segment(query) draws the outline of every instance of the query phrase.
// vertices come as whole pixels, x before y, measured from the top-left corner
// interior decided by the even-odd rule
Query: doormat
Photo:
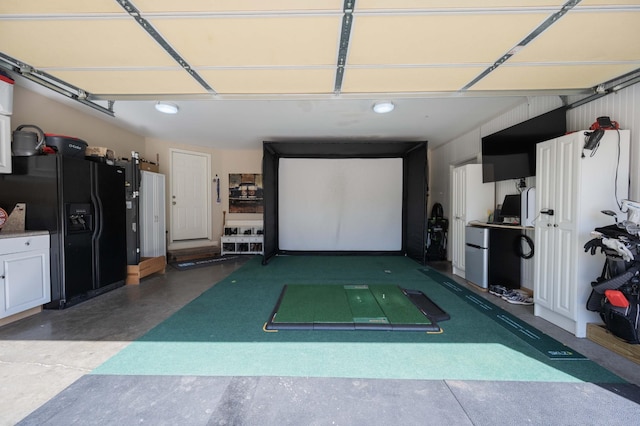
[[[538,330],[530,325],[460,285],[439,272],[430,268],[419,269],[424,274],[463,299],[477,310],[483,313],[545,355],[552,360],[587,360],[586,357]]]
[[[231,260],[234,260],[238,258],[238,256],[223,256],[221,257],[214,257],[188,261],[176,262],[169,264],[173,267],[179,270],[184,270],[207,266]]]

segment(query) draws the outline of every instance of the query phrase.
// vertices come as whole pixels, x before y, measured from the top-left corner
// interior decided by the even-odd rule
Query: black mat
[[[185,270],[207,266],[208,266],[231,260],[235,260],[238,259],[238,256],[218,256],[214,257],[201,259],[170,263],[170,265],[176,269],[181,270]]]

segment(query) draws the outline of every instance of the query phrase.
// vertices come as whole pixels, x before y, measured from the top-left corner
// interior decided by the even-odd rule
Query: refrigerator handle
[[[103,207],[101,200],[98,195],[98,179],[97,172],[96,168],[92,167],[91,170],[91,177],[92,183],[91,198],[94,209],[94,231],[92,237],[93,240],[96,241],[100,239],[102,235],[103,223]]]
[[[487,249],[486,247],[482,247],[478,245],[467,243],[466,242],[466,246],[467,246],[478,249]]]

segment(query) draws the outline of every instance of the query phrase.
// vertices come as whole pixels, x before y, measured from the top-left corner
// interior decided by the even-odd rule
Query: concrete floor
[[[640,394],[635,386],[609,391],[592,384],[503,383],[489,382],[364,380],[320,378],[148,378],[132,377],[116,383],[88,373],[133,341],[242,265],[246,259],[239,258],[211,266],[182,271],[168,267],[166,274],[144,278],[140,285],[125,286],[62,311],[47,310],[0,328],[0,425],[31,424],[138,424],[143,421],[148,424],[434,424],[596,424],[628,424],[629,416],[640,414]],[[635,385],[640,385],[640,366],[586,339],[578,339],[561,329],[533,315],[532,307],[512,305],[469,286],[483,296]],[[106,394],[117,387],[136,390],[147,398],[136,402],[142,406],[130,407],[131,400],[118,395],[111,395],[112,400],[85,407],[76,401],[75,408],[63,395],[102,391]],[[208,397],[195,398],[192,393],[176,394],[175,398],[183,398],[182,412],[152,408],[160,396],[153,391],[164,387],[182,389],[186,380],[190,392],[200,392]],[[449,263],[430,264],[448,273]],[[212,406],[189,405],[204,400]],[[104,408],[110,405],[123,407],[120,411]],[[74,412],[77,417],[64,417]]]

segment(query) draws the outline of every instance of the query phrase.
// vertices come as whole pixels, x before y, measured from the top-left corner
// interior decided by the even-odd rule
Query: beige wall
[[[228,214],[229,209],[228,198],[228,174],[233,173],[262,173],[262,150],[223,150],[192,145],[178,144],[169,141],[148,138],[144,151],[140,153],[143,158],[154,162],[158,159],[159,169],[166,177],[166,185],[168,246],[170,249],[208,245],[214,245],[219,247],[220,237],[223,231],[224,219],[255,220],[262,220],[262,214]],[[171,222],[171,196],[170,153],[171,149],[176,149],[209,154],[211,158],[211,176],[213,180],[217,176],[220,180],[220,187],[221,203],[216,203],[216,194],[215,183],[212,181],[211,202],[211,213],[212,241],[205,241],[193,242],[186,245],[182,243],[172,243],[170,226]]]
[[[223,231],[223,212],[228,212],[228,173],[262,173],[262,150],[222,150],[192,145],[178,144],[166,140],[148,139],[109,123],[112,118],[107,115],[98,119],[93,111],[86,113],[22,87],[16,85],[14,89],[13,112],[11,119],[11,130],[22,124],[35,124],[46,133],[55,133],[80,138],[92,146],[106,147],[113,150],[118,158],[129,158],[132,150],[139,152],[141,158],[158,163],[160,170],[166,177],[166,193],[167,229],[170,233],[171,214],[170,150],[175,149],[205,153],[211,155],[211,177],[220,177],[221,203],[216,203],[215,194],[215,184],[212,182],[211,219],[212,240],[194,243],[185,247],[208,245],[219,246],[220,237]],[[237,214],[226,216],[226,219],[262,219],[262,214]]]
[[[106,147],[113,150],[117,157],[129,158],[131,151],[141,151],[144,147],[145,141],[144,137],[128,131],[109,123],[111,117],[105,114],[102,119],[76,109],[41,95],[17,85],[14,85],[13,114],[11,118],[11,131],[23,124],[30,124],[38,126],[46,133],[51,133],[75,137],[83,140],[91,146]],[[87,105],[83,108],[91,109]]]

